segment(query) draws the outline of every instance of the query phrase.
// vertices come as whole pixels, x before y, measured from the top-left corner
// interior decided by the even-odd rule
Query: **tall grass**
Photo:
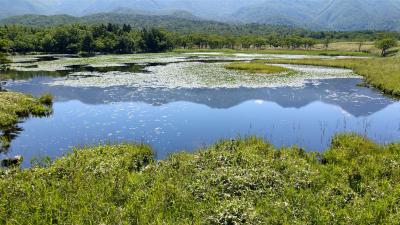
[[[307,153],[302,149],[297,147],[277,149],[260,139],[252,138],[220,142],[206,149],[201,150],[194,154],[182,153],[171,155],[167,160],[153,161],[151,149],[144,145],[128,145],[102,146],[77,150],[65,157],[57,160],[46,168],[36,167],[24,170],[13,169],[0,172],[0,223],[7,224],[205,224],[397,224],[400,219],[400,144],[381,146],[356,135],[340,135],[333,139],[331,148],[324,153]]]
[[[390,58],[367,58],[329,59],[284,59],[260,60],[256,62],[261,63],[261,62],[268,63],[298,64],[307,65],[326,66],[333,67],[346,68],[354,70],[354,72],[364,77],[367,83],[380,90],[387,94],[400,96],[400,57],[392,57]]]

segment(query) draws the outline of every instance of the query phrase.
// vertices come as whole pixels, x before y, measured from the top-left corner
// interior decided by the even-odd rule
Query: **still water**
[[[341,132],[355,132],[368,137],[380,143],[400,141],[400,104],[396,99],[390,98],[373,89],[357,86],[361,82],[361,78],[339,78],[321,79],[313,78],[301,86],[281,86],[259,88],[243,87],[229,88],[179,87],[175,88],[149,87],[145,88],[121,85],[93,86],[50,85],[61,78],[42,76],[37,72],[36,76],[23,80],[6,82],[5,89],[38,95],[49,91],[55,96],[54,111],[53,115],[47,118],[31,118],[19,124],[21,130],[14,138],[10,148],[0,156],[5,157],[20,155],[25,156],[24,166],[29,166],[31,158],[48,156],[54,158],[70,151],[72,147],[96,145],[100,143],[141,142],[150,144],[154,149],[158,159],[163,158],[176,151],[191,151],[211,144],[218,140],[223,139],[255,135],[266,139],[278,147],[296,145],[314,151],[322,151],[329,147],[332,136]]]

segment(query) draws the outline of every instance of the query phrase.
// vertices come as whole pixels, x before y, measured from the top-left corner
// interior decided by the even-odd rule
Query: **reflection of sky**
[[[309,150],[322,150],[328,147],[332,136],[338,132],[355,132],[366,135],[379,142],[390,142],[400,140],[400,103],[392,103],[382,110],[368,116],[355,117],[343,110],[337,106],[316,101],[300,108],[285,108],[273,102],[258,100],[250,100],[236,106],[225,109],[218,109],[199,104],[187,102],[175,102],[160,106],[154,106],[144,103],[118,103],[94,105],[88,105],[76,100],[54,104],[54,113],[53,117],[41,119],[31,119],[20,125],[25,129],[13,143],[9,155],[22,154],[25,158],[25,164],[29,166],[29,159],[34,156],[58,156],[65,152],[73,146],[94,145],[99,143],[132,141],[149,143],[153,146],[159,159],[174,151],[181,150],[192,150],[212,143],[223,138],[231,138],[242,136],[254,135],[268,139],[276,146],[287,146],[296,144]]]
[[[45,76],[40,71],[30,79],[10,82],[4,86],[8,89],[38,96],[45,92],[50,92],[55,96],[54,115],[48,118],[32,118],[19,125],[25,130],[12,142],[8,156],[22,155],[25,157],[24,166],[28,166],[32,157],[50,156],[54,158],[70,150],[73,146],[94,145],[101,143],[142,142],[151,144],[157,153],[158,158],[162,158],[174,151],[191,150],[211,144],[220,139],[254,135],[268,139],[276,146],[298,145],[309,150],[322,151],[328,147],[333,135],[339,132],[355,132],[365,135],[380,143],[400,141],[400,103],[393,99],[384,96],[376,90],[357,86],[361,81],[359,77],[335,79],[307,79],[301,87],[286,86],[271,88],[149,88],[125,86],[85,87],[61,86],[47,85],[55,80],[62,80],[66,77],[56,78]],[[333,71],[311,67],[306,70],[316,70],[329,74]],[[111,76],[110,80],[116,79]]]

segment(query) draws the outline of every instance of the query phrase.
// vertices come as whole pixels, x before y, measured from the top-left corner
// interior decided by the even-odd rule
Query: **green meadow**
[[[398,96],[400,95],[400,58],[396,57],[392,57],[388,58],[356,58],[334,59],[283,59],[261,60],[257,60],[256,63],[290,64],[310,65],[343,68],[352,69],[355,73],[364,77],[366,83],[382,91],[387,94]]]

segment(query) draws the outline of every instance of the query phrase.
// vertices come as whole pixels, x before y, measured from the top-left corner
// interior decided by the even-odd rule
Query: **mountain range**
[[[400,0],[245,0],[147,0],[0,0],[0,18],[28,14],[37,14],[46,15],[65,14],[75,16],[82,16],[99,13],[112,12],[119,12],[123,14],[127,14],[158,15],[172,15],[194,20],[200,19],[234,23],[253,23],[287,25],[291,25],[319,30],[365,30],[369,29],[378,30],[400,30]]]

